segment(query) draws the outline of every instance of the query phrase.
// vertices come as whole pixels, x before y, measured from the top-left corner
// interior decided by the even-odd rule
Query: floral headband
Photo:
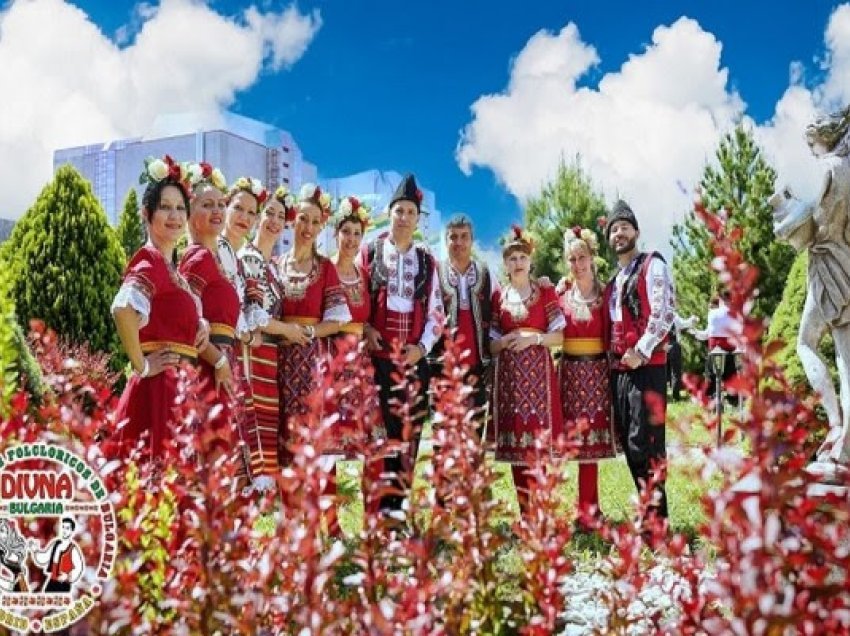
[[[338,219],[338,224],[351,217],[355,217],[361,224],[364,231],[369,227],[371,221],[369,208],[363,204],[360,200],[353,196],[343,197],[340,203],[337,211]]]
[[[168,180],[179,186],[188,194],[190,189],[188,181],[189,175],[184,166],[174,161],[167,153],[162,159],[150,157],[146,159],[144,169],[139,178],[139,184],[157,184],[164,180]]]
[[[297,212],[295,196],[290,192],[286,186],[282,185],[277,187],[272,196],[276,200],[281,203],[285,210],[285,218],[287,223],[294,221]]]
[[[203,185],[211,185],[225,194],[227,190],[227,183],[223,174],[218,168],[214,168],[209,162],[199,162],[185,165],[185,169],[188,175],[189,182],[193,190]]]
[[[524,231],[519,225],[513,224],[510,234],[502,241],[503,247],[506,250],[511,247],[522,247],[526,249],[531,253],[535,250],[535,241],[529,233]]]
[[[301,188],[298,199],[299,202],[309,202],[319,207],[322,212],[322,220],[325,221],[329,218],[331,210],[331,197],[327,193],[323,193],[321,189],[318,185],[310,183],[305,183]]]
[[[253,195],[261,206],[268,198],[268,192],[263,186],[260,180],[250,177],[240,177],[231,185],[229,194],[232,196],[239,191],[247,192]]]
[[[564,241],[565,243],[577,240],[585,243],[591,252],[596,253],[598,252],[598,240],[596,235],[592,230],[578,226],[575,226],[568,230],[564,234]]]

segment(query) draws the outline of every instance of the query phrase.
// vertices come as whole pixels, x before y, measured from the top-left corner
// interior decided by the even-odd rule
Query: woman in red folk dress
[[[616,456],[611,408],[610,373],[604,341],[608,317],[603,300],[603,286],[598,278],[594,258],[598,252],[597,236],[590,230],[577,227],[565,232],[564,253],[568,268],[570,283],[559,285],[560,303],[566,319],[566,325],[563,331],[563,349],[559,365],[560,385],[566,431],[583,421],[585,427],[578,439],[578,453],[575,459],[580,462],[578,473],[579,501],[579,525],[590,526],[590,519],[601,516],[598,494],[598,460]]]
[[[150,459],[160,456],[171,433],[177,380],[174,369],[182,359],[195,362],[199,348],[206,347],[208,331],[200,316],[200,305],[174,264],[174,247],[185,232],[190,206],[186,176],[181,167],[167,157],[147,161],[140,181],[148,183],[142,198],[142,210],[149,240],[130,260],[121,286],[111,306],[120,339],[134,371],[125,388],[116,411],[116,422],[126,421],[125,426],[111,439],[120,445],[124,456],[137,445],[144,434],[148,435],[142,454]]]
[[[503,248],[503,258],[508,280],[504,288],[493,292],[491,336],[491,352],[496,360],[494,380],[493,421],[497,460],[511,462],[521,513],[526,515],[528,507],[529,466],[535,455],[535,443],[543,433],[548,433],[552,442],[563,434],[563,423],[559,388],[549,347],[562,344],[562,332],[565,322],[552,285],[542,286],[530,278],[533,243],[516,225]]]
[[[283,286],[282,322],[297,326],[302,338],[298,340],[284,340],[278,351],[278,388],[280,392],[280,457],[282,466],[288,463],[287,445],[297,440],[296,427],[300,425],[310,408],[309,399],[318,386],[317,381],[325,366],[322,339],[337,333],[343,325],[351,321],[351,315],[335,268],[332,262],[316,253],[315,242],[329,215],[329,198],[315,185],[307,184],[302,188],[293,227],[294,241],[292,249],[280,257],[279,270]]]
[[[256,346],[243,348],[243,363],[249,378],[257,427],[256,448],[252,447],[251,462],[252,474],[258,476],[254,482],[262,484],[275,478],[281,471],[278,463],[279,401],[278,378],[278,348],[283,339],[296,344],[307,344],[307,339],[300,325],[284,323],[279,318],[282,312],[283,286],[276,261],[272,257],[273,250],[287,222],[294,220],[296,210],[294,196],[281,185],[264,204],[256,236],[239,251],[238,259],[246,289],[246,300],[243,306],[249,328],[259,330],[260,334]]]
[[[342,326],[340,333],[329,341],[329,354],[332,358],[339,354],[341,342],[345,340],[346,362],[336,379],[336,387],[342,391],[334,404],[325,406],[329,412],[336,408],[340,417],[333,430],[331,447],[325,451],[350,459],[363,459],[367,483],[376,483],[383,466],[383,461],[370,462],[368,457],[362,457],[359,451],[369,440],[387,437],[381,421],[377,393],[374,389],[374,373],[369,352],[365,349],[364,326],[369,320],[371,312],[368,273],[357,266],[354,261],[360,251],[362,240],[370,221],[368,209],[355,197],[344,197],[340,204],[335,225],[335,232],[338,250],[335,259],[336,270],[346,297],[352,321]],[[363,493],[367,509],[376,510],[379,500],[370,501],[367,493]],[[335,467],[331,477],[335,483]]]
[[[226,182],[222,174],[207,163],[188,165],[193,194],[189,227],[192,242],[183,254],[179,269],[201,301],[203,316],[210,325],[209,346],[200,352],[200,375],[208,390],[214,390],[216,401],[224,407],[209,425],[211,430],[225,429],[221,444],[228,444],[229,425],[235,420],[239,436],[243,442],[243,459],[246,470],[249,463],[246,455],[250,453],[250,442],[256,438],[256,427],[253,418],[253,411],[242,406],[250,394],[242,373],[236,351],[237,342],[249,343],[252,335],[246,327],[239,295],[235,286],[227,276],[220,260],[217,239],[224,225],[226,205]],[[257,196],[258,202],[264,198],[264,192]]]

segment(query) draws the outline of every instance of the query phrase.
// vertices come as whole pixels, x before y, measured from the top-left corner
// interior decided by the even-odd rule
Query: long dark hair
[[[142,203],[143,213],[148,221],[152,221],[152,216],[156,210],[160,207],[162,197],[162,193],[165,187],[170,186],[176,186],[180,192],[187,210],[187,217],[190,213],[190,198],[188,193],[181,182],[167,178],[154,183],[149,183],[144,192],[142,198]]]
[[[154,214],[159,208],[161,204],[162,194],[165,187],[170,186],[175,186],[180,192],[186,207],[187,219],[191,212],[190,201],[189,195],[183,184],[171,178],[166,178],[154,183],[149,183],[144,192],[142,198],[142,213],[150,224]],[[175,248],[172,253],[172,262],[175,267],[177,266],[177,252]]]

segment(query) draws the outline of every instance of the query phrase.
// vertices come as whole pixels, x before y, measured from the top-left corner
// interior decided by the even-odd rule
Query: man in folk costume
[[[653,465],[666,461],[665,429],[666,407],[666,342],[675,316],[675,296],[670,272],[662,256],[658,252],[645,253],[638,250],[639,225],[634,214],[625,201],[618,201],[609,213],[605,231],[608,242],[618,259],[619,270],[606,288],[606,301],[611,320],[609,350],[611,357],[613,401],[615,426],[635,484],[640,491],[645,487]],[[657,486],[657,496],[653,508],[660,517],[667,517],[665,481],[662,477]]]
[[[487,265],[474,259],[472,255],[473,227],[471,219],[467,215],[457,214],[449,220],[446,227],[446,244],[449,258],[439,266],[441,292],[446,315],[444,335],[452,334],[459,346],[463,363],[469,366],[466,383],[473,386],[472,403],[478,414],[478,436],[482,436],[488,410],[486,406],[489,398],[489,374],[491,359],[489,352],[489,332],[492,315],[491,299],[493,288],[493,280]],[[430,354],[432,375],[436,376],[442,372],[442,363],[440,357],[444,349],[442,339]]]
[[[372,317],[364,329],[367,345],[372,353],[383,419],[389,439],[406,442],[403,452],[385,458],[385,472],[402,477],[393,480],[390,485],[396,492],[381,497],[381,510],[386,511],[399,510],[412,482],[413,468],[423,423],[428,413],[428,389],[430,376],[426,357],[441,334],[443,315],[436,261],[426,248],[412,242],[421,212],[422,193],[417,187],[414,176],[409,174],[402,179],[389,204],[390,230],[364,246],[361,256],[361,265],[369,274],[372,303]],[[409,439],[403,439],[403,423],[396,411],[408,400],[405,391],[399,389],[393,377],[397,368],[390,356],[395,343],[401,345],[403,368],[407,379],[419,381],[418,398],[412,409],[413,429]]]

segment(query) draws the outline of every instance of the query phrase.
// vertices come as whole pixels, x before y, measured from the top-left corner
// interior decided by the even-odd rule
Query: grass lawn
[[[693,536],[698,525],[704,519],[700,499],[709,489],[719,484],[719,475],[706,484],[693,477],[687,469],[688,456],[683,453],[689,449],[712,443],[715,433],[704,428],[695,428],[685,431],[680,430],[680,424],[701,407],[687,402],[669,404],[667,415],[667,433],[668,455],[671,465],[667,483],[668,502],[672,529]],[[624,458],[620,457],[600,462],[599,486],[601,507],[605,515],[614,522],[623,521],[633,514],[636,491]],[[338,466],[338,491],[347,500],[340,512],[341,525],[348,536],[354,534],[362,527],[363,504],[360,492],[360,478],[361,464],[357,462],[340,462]],[[495,495],[509,503],[514,513],[518,515],[515,492],[508,464],[499,464],[497,468],[502,476],[494,488]],[[569,463],[564,496],[567,502],[577,502],[577,464]],[[427,441],[431,432],[426,428],[416,470],[420,475],[425,462],[431,461],[431,452]],[[424,488],[428,487],[419,475],[413,487]],[[576,537],[576,548],[584,548],[581,537]]]

